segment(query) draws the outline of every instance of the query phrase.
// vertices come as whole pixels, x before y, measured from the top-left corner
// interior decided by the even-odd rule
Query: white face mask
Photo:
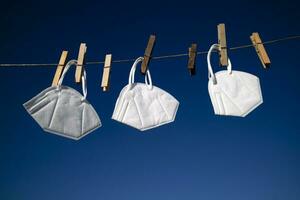
[[[225,70],[220,71],[215,74],[213,72],[210,61],[211,53],[214,50],[218,50],[218,45],[214,43],[211,47],[207,55],[207,58],[209,74],[208,90],[214,110],[215,114],[220,115],[225,115],[245,117],[248,114],[261,104],[263,103],[262,93],[260,86],[259,78],[251,74],[239,71],[232,71],[231,61],[228,59],[227,71]]]
[[[70,60],[67,64],[59,81],[58,86],[49,87],[33,98],[24,104],[25,109],[45,131],[56,134],[73,139],[77,140],[88,134],[90,132],[96,129],[101,126],[100,120],[97,114],[94,109],[86,99],[87,94],[86,81],[86,73],[84,69],[82,79],[83,96],[75,90],[69,87],[61,85],[65,75],[69,68],[73,65],[77,64],[77,60]]]
[[[129,81],[128,85],[123,88],[120,94],[116,103],[112,118],[115,120],[133,127],[142,131],[160,126],[174,121],[179,104],[179,102],[175,98],[165,91],[157,87],[152,86],[152,82],[151,77],[149,70],[147,72],[145,78],[145,84],[141,83],[134,83],[134,76],[137,64],[144,59],[140,56],[134,63],[131,69],[129,77]],[[147,78],[150,80],[148,84]]]

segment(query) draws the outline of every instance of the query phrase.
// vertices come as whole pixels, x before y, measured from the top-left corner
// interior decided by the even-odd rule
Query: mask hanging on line
[[[134,78],[137,64],[143,60],[143,57],[139,57],[134,63],[132,67],[130,72],[128,85],[123,88],[120,94],[116,103],[112,118],[113,119],[122,123],[126,124],[142,131],[157,127],[174,121],[179,104],[179,102],[175,98],[165,91],[159,88],[152,85],[151,75],[148,69],[145,76],[145,84],[141,83],[135,83]]]
[[[207,59],[209,74],[208,90],[215,114],[220,115],[226,115],[244,117],[252,111],[261,104],[263,103],[263,99],[260,85],[259,78],[251,74],[245,72],[237,71],[232,71],[232,66],[230,61],[228,58],[228,63],[227,70],[218,71],[215,75],[212,69],[210,61],[211,55],[211,51],[218,50],[218,46],[219,45],[215,44],[211,46],[207,55]]]
[[[57,86],[53,86],[46,89],[30,100],[24,104],[26,110],[45,131],[69,138],[77,140],[88,134],[101,126],[100,120],[96,112],[90,103],[86,99],[87,94],[86,77],[86,72],[83,68],[82,78],[82,82],[83,96],[77,91],[72,88],[65,86],[61,85],[65,75],[69,68],[73,65],[77,64],[77,60],[70,60],[66,65]]]

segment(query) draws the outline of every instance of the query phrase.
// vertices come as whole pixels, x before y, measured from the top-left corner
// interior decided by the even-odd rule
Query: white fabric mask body
[[[115,120],[133,127],[142,131],[157,127],[174,121],[179,104],[179,102],[171,95],[165,91],[152,85],[151,75],[148,69],[145,79],[146,84],[140,83],[134,83],[134,74],[136,69],[136,65],[144,59],[141,57],[136,60],[131,69],[129,79],[129,84],[123,88],[120,94],[116,103],[112,118]],[[147,76],[149,80],[149,84],[148,85]]]
[[[227,70],[223,70],[218,72],[214,75],[210,62],[211,52],[214,50],[218,50],[218,45],[212,45],[208,53],[207,58],[209,72],[209,76],[208,89],[211,100],[214,110],[215,114],[220,115],[224,115],[237,116],[244,117],[261,104],[263,103],[263,99],[260,85],[259,78],[251,74],[245,72],[237,71],[232,71],[231,61],[228,58],[228,63]]]
[[[27,111],[43,129],[47,132],[53,133],[62,136],[77,140],[81,138],[101,126],[100,120],[96,112],[89,102],[86,99],[87,92],[86,85],[86,74],[85,70],[83,71],[82,82],[84,97],[77,91],[72,88],[65,86],[61,85],[64,77],[71,65],[76,65],[76,60],[71,60],[66,66],[61,77],[59,81],[58,86],[53,86],[46,89],[36,96],[24,104],[24,106]]]

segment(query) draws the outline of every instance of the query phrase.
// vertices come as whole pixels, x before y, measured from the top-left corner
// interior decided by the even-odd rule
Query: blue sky
[[[167,91],[179,100],[180,105],[175,122],[143,133],[112,120],[111,117],[118,94],[127,83],[131,63],[114,64],[111,79],[111,90],[104,94],[100,88],[103,65],[87,66],[88,94],[87,98],[97,111],[104,126],[79,141],[74,141],[44,132],[25,111],[22,104],[50,85],[55,71],[54,67],[0,68],[1,108],[0,117],[1,123],[0,146],[0,199],[19,200],[49,199],[160,200],[254,200],[282,199],[295,200],[300,199],[300,160],[299,103],[300,99],[299,78],[299,62],[300,40],[265,46],[272,61],[270,70],[264,70],[253,48],[239,50],[229,53],[234,69],[248,72],[260,77],[264,103],[245,118],[223,117],[214,115],[207,89],[207,65],[205,56],[197,56],[197,76],[189,77],[186,57],[152,61],[150,65],[153,84]],[[69,50],[71,58],[76,58],[80,42],[86,42],[88,47],[86,57],[88,61],[102,61],[106,53],[113,53],[113,59],[135,58],[143,54],[149,35],[155,33],[157,37],[154,55],[185,53],[192,42],[196,42],[200,51],[208,50],[211,44],[217,42],[217,23],[226,23],[228,47],[250,43],[249,37],[252,32],[258,31],[264,41],[300,33],[298,5],[297,1],[186,1],[182,2],[170,1],[29,1],[24,2],[1,2],[0,63],[57,63],[62,50]],[[65,84],[80,90],[81,88],[73,82],[75,69],[72,69],[66,78]],[[215,61],[214,70],[221,70]],[[137,79],[143,82],[143,77],[139,75]]]

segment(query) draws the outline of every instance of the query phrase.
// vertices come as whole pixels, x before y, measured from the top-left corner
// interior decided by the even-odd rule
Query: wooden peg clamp
[[[62,74],[66,61],[68,53],[68,51],[62,51],[58,66],[57,66],[55,74],[52,82],[52,86],[57,86],[60,78]]]
[[[189,54],[188,65],[188,69],[190,73],[191,77],[192,76],[196,74],[196,61],[197,49],[197,45],[198,44],[194,43],[190,46],[192,47],[189,47]]]
[[[85,54],[87,50],[87,47],[85,43],[81,43],[80,46],[78,55],[77,64],[75,75],[75,81],[76,83],[80,83],[81,81],[84,62]]]
[[[112,54],[108,54],[105,56],[104,69],[103,67],[102,81],[101,86],[104,92],[109,90],[110,73],[111,69],[112,58]]]
[[[254,32],[250,37],[250,38],[255,49],[262,64],[265,69],[270,67],[271,62],[267,53],[264,46],[258,33],[256,32]]]
[[[155,44],[156,36],[154,35],[150,35],[147,46],[145,50],[144,57],[144,59],[141,66],[141,72],[144,76],[146,74],[149,64],[152,54],[152,50],[153,50]]]
[[[218,36],[219,52],[220,60],[220,64],[222,67],[226,67],[228,64],[228,59],[227,48],[226,33],[225,28],[225,24],[222,23],[217,26],[218,32]]]

